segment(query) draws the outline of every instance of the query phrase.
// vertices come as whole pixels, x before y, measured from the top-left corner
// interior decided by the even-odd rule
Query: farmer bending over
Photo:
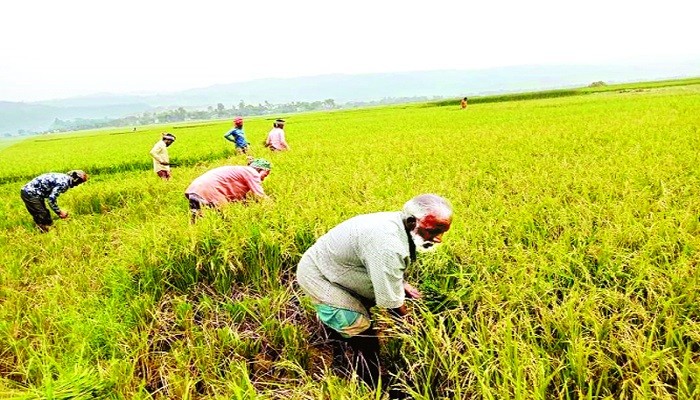
[[[309,295],[314,304],[318,316],[331,337],[347,343],[353,351],[352,363],[361,378],[372,387],[376,387],[379,376],[379,340],[371,324],[369,308],[375,305],[390,310],[394,315],[403,316],[407,314],[405,297],[420,298],[421,293],[404,280],[404,271],[410,261],[415,260],[416,250],[429,251],[442,241],[442,236],[450,228],[453,212],[448,200],[433,194],[422,194],[408,201],[401,212],[381,212],[356,216],[338,225],[319,238],[315,244],[304,253],[297,268],[297,281],[305,293]]]
[[[41,232],[47,232],[53,223],[50,213],[46,207],[45,200],[48,199],[49,207],[62,219],[68,218],[68,213],[60,209],[57,203],[57,197],[71,188],[80,185],[88,180],[88,176],[83,170],[71,170],[67,174],[59,173],[49,173],[43,174],[35,178],[23,186],[20,192],[22,200]]]
[[[192,223],[201,215],[202,207],[218,207],[226,203],[236,201],[244,201],[250,196],[257,198],[267,198],[262,186],[262,181],[270,174],[271,166],[270,162],[262,158],[254,159],[250,156],[248,166],[224,166],[213,169],[196,178],[185,191],[185,196],[189,201]]]

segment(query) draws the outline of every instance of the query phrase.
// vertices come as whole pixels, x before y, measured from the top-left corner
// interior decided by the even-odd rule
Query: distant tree
[[[332,109],[336,108],[336,105],[334,100],[332,99],[327,99],[323,101],[323,106],[328,109]]]
[[[607,84],[605,82],[601,81],[595,81],[590,84],[589,87],[600,87],[607,86]]]
[[[91,129],[105,127],[114,127],[155,124],[166,122],[174,122],[186,120],[201,120],[230,117],[237,115],[245,116],[256,115],[282,114],[295,112],[349,108],[353,108],[383,104],[402,103],[421,101],[428,101],[428,96],[418,96],[414,97],[387,97],[380,100],[361,102],[350,102],[338,104],[332,99],[326,99],[322,101],[304,102],[295,101],[281,104],[273,104],[268,101],[255,105],[246,103],[241,99],[237,108],[233,106],[227,110],[223,103],[218,103],[216,107],[208,106],[206,110],[188,110],[184,107],[179,107],[175,109],[147,112],[115,119],[79,119],[67,120],[55,119],[49,131],[70,131],[80,129]],[[602,82],[595,82],[596,86],[606,85]],[[12,135],[20,135],[13,132]]]

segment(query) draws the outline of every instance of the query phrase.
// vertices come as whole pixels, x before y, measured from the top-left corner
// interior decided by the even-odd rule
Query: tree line
[[[353,108],[370,106],[436,100],[440,97],[417,96],[419,97],[390,97],[374,101],[360,101],[337,104],[334,99],[326,99],[321,101],[305,102],[293,102],[281,104],[272,104],[268,102],[253,104],[246,104],[242,99],[238,104],[227,107],[222,103],[202,109],[188,109],[181,107],[156,111],[149,111],[120,118],[108,119],[85,119],[81,118],[66,120],[56,118],[49,129],[43,133],[114,127],[135,126],[196,120],[206,120],[232,118],[236,116],[276,115],[303,112]]]

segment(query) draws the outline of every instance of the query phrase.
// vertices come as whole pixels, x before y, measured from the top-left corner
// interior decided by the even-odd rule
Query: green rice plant
[[[231,122],[149,127],[133,134],[108,130],[33,137],[0,150],[0,391],[2,398],[188,398],[387,399],[387,390],[373,390],[337,370],[308,300],[300,296],[294,282],[297,261],[317,238],[342,221],[359,213],[395,210],[417,193],[432,192],[448,197],[455,209],[454,223],[437,253],[423,255],[405,271],[407,279],[423,291],[423,300],[410,302],[411,316],[404,322],[392,320],[376,309],[388,382],[419,399],[572,399],[576,398],[689,399],[700,398],[700,314],[697,266],[700,260],[700,177],[697,166],[700,89],[694,80],[581,89],[573,96],[470,104],[469,110],[426,104],[291,115],[285,128],[293,151],[273,154],[258,145],[271,127],[268,118],[248,118],[245,129],[254,155],[271,160],[274,170],[263,185],[271,201],[230,204],[190,225],[184,190],[195,177],[216,166],[246,163],[222,137]],[[18,195],[23,183],[42,172],[84,168],[92,179],[58,197],[60,206],[69,212],[68,220],[57,220],[49,234],[39,234]],[[166,129],[179,137],[169,151],[177,164],[168,183],[154,176],[148,151]]]

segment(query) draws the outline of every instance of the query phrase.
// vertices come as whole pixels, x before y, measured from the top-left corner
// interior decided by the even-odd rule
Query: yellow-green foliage
[[[384,362],[400,368],[395,382],[420,399],[442,398],[527,399],[574,398],[700,398],[700,304],[699,300],[700,192],[699,156],[700,85],[625,92],[609,92],[561,98],[470,105],[467,109],[417,105],[287,116],[286,130],[291,152],[270,154],[261,144],[274,119],[248,118],[244,126],[255,156],[268,157],[275,167],[263,185],[273,201],[232,205],[190,226],[184,190],[192,179],[212,167],[246,162],[223,137],[231,121],[44,136],[29,139],[0,151],[0,398],[284,398],[293,399],[386,397],[333,372],[328,353],[306,301],[295,299],[294,268],[302,253],[329,228],[355,214],[399,209],[408,198],[429,191],[450,198],[455,208],[454,224],[438,254],[422,256],[407,274],[425,293],[425,300],[411,303],[412,317],[398,325],[378,314],[384,337]],[[22,185],[37,174],[81,168],[92,174],[89,182],[62,194],[58,203],[71,214],[48,234],[38,234],[18,195]],[[171,182],[160,181],[152,171],[148,151],[166,129],[179,138],[168,150],[176,166]]]

